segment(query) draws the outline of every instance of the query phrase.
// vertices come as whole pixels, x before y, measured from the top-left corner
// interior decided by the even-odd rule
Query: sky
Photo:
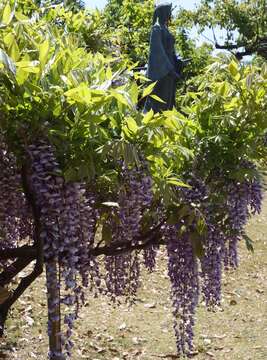
[[[105,5],[107,1],[105,0],[84,0],[84,1],[86,5],[86,6],[91,7],[98,7],[96,8],[102,9]]]
[[[192,9],[194,6],[194,4],[200,2],[197,0],[173,0],[171,1],[175,7],[175,5],[181,6],[188,9]],[[91,7],[96,7],[100,9],[102,9],[105,5],[107,2],[107,0],[84,0],[86,6]]]

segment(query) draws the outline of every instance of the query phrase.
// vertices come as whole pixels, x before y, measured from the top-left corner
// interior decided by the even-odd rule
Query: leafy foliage
[[[114,37],[111,42],[116,45],[121,55],[129,57],[133,63],[138,63],[140,67],[145,65],[147,61],[150,33],[154,8],[154,1],[150,0],[145,2],[141,0],[136,1],[130,0],[125,0],[119,1],[109,0],[104,11],[105,23],[107,28]]]
[[[206,153],[207,158],[206,169],[215,165],[224,169],[235,168],[240,159],[245,157],[255,160],[259,160],[266,157],[266,149],[262,141],[267,124],[265,119],[260,115],[266,106],[266,64],[259,68],[254,68],[251,66],[241,66],[233,59],[229,62],[228,58],[224,58],[221,64],[215,63],[209,66],[204,76],[199,77],[200,82],[198,88],[198,92],[192,94],[193,98],[193,108],[192,105],[192,100],[189,99],[190,108],[187,104],[184,110],[191,117],[200,124],[201,128],[198,145],[201,150]],[[190,98],[190,91],[184,99]]]

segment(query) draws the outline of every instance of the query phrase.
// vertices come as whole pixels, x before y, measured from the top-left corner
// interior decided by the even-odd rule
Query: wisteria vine
[[[167,212],[161,200],[154,201],[155,188],[146,160],[135,166],[129,166],[122,162],[116,165],[118,170],[118,182],[116,190],[108,199],[112,206],[102,206],[98,194],[82,182],[66,182],[62,174],[52,146],[45,141],[40,141],[28,146],[25,152],[29,167],[31,188],[40,214],[40,238],[43,244],[46,274],[49,319],[47,332],[51,333],[52,321],[61,321],[55,310],[60,304],[65,306],[70,310],[64,315],[65,332],[61,332],[60,337],[67,356],[71,356],[73,326],[81,304],[85,301],[85,288],[89,288],[94,294],[105,293],[114,301],[120,302],[121,297],[125,297],[127,301],[134,302],[140,282],[141,269],[143,265],[150,272],[156,268],[156,257],[160,242],[166,245],[168,260],[168,273],[170,278],[174,320],[174,328],[178,354],[190,356],[194,350],[193,339],[196,308],[200,297],[204,296],[208,309],[220,305],[221,297],[221,279],[223,268],[238,267],[237,244],[244,234],[244,228],[251,214],[260,213],[263,192],[261,183],[258,176],[249,176],[241,181],[233,179],[224,179],[223,174],[217,174],[216,182],[221,181],[221,190],[225,195],[221,203],[214,194],[213,183],[202,177],[196,172],[185,175],[189,187],[174,187],[177,203],[185,209],[171,225],[167,218]],[[0,150],[0,203],[1,249],[16,247],[19,242],[32,241],[34,229],[34,220],[31,209],[21,183],[21,176],[16,158],[2,143]],[[150,214],[152,206],[162,223],[157,232],[157,241],[144,248],[141,257],[140,250],[114,255],[105,255],[103,267],[92,253],[104,241],[106,246],[112,247],[118,243],[133,246],[138,245],[143,234],[157,225],[157,221]],[[247,161],[241,161],[240,168],[257,173],[255,166]],[[98,245],[99,235],[102,231],[102,239]],[[50,353],[50,358],[60,355]],[[59,297],[54,297],[55,292],[59,292]],[[196,245],[200,250],[200,254],[196,252]]]

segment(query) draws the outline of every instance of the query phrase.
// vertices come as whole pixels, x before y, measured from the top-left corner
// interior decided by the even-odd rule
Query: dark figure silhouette
[[[158,112],[172,109],[175,105],[175,97],[177,82],[181,77],[180,72],[182,61],[178,59],[175,53],[175,47],[174,49],[175,41],[174,36],[168,31],[168,24],[171,18],[172,4],[160,5],[156,7],[154,14],[150,42],[150,49],[147,73],[147,77],[153,82],[157,81],[152,94],[156,95],[164,101],[164,104],[148,96],[144,108],[144,112],[147,112],[152,109],[156,113]]]

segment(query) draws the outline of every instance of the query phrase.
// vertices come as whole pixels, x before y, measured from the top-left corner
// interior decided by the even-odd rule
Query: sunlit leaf
[[[21,62],[16,62],[16,66],[25,72],[30,73],[38,73],[39,71],[39,61],[19,61]]]
[[[161,99],[161,98],[154,94],[150,94],[149,96],[155,100],[161,103],[165,103],[163,104],[167,103]]]
[[[173,177],[174,178],[169,178],[167,179],[167,183],[177,186],[182,187],[191,188],[191,186],[181,181],[180,180]]]
[[[239,72],[237,63],[235,61],[231,61],[231,62],[228,67],[230,72],[233,77],[235,77]]]
[[[146,97],[151,94],[157,82],[153,82],[144,89],[142,94],[142,98]]]
[[[150,110],[150,111],[145,114],[143,120],[144,124],[148,124],[152,119],[154,115],[153,109]]]
[[[120,103],[127,106],[128,108],[130,104],[129,103],[125,97],[124,97],[122,93],[118,92],[113,90],[112,92],[111,90],[111,95]]]
[[[138,97],[139,93],[138,84],[137,86],[136,82],[133,82],[129,91],[129,93],[131,97],[133,103],[136,104],[138,101]]]
[[[80,103],[87,104],[91,102],[91,98],[92,98],[91,94],[91,90],[89,88],[86,84],[80,84],[78,87],[71,89],[65,92],[64,94],[68,99],[68,100]]]
[[[4,9],[2,17],[2,23],[5,24],[9,24],[10,20],[11,22],[12,16],[12,11],[10,6],[9,1],[8,1]]]
[[[40,46],[39,51],[39,59],[41,67],[43,68],[47,61],[48,56],[49,52],[49,49],[50,45],[49,40],[46,39]]]
[[[15,14],[16,19],[19,21],[23,22],[30,21],[30,19],[22,13],[18,11],[16,11]]]
[[[14,40],[11,45],[10,50],[10,54],[11,58],[15,61],[18,61],[20,58],[20,50],[18,46],[17,42],[14,38]]]
[[[139,127],[138,126],[136,122],[133,117],[128,117],[126,120],[125,124],[129,130],[130,132],[135,134],[137,132]]]

